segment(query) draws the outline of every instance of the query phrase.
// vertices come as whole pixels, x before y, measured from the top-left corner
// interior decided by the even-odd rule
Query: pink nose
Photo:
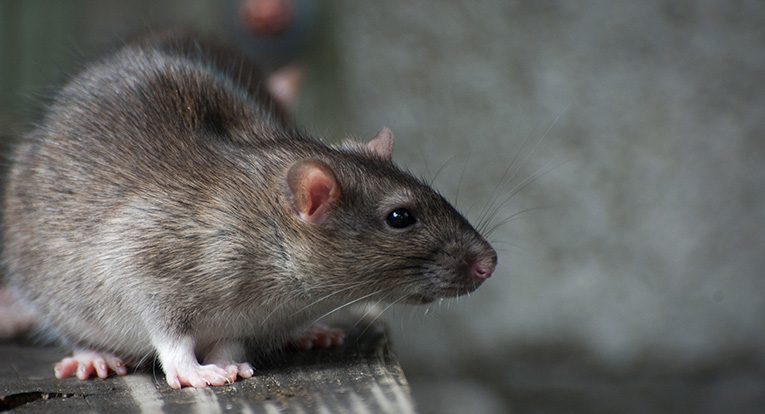
[[[471,271],[471,276],[476,279],[482,280],[487,279],[491,276],[494,270],[495,265],[488,263],[477,262],[472,265]]]

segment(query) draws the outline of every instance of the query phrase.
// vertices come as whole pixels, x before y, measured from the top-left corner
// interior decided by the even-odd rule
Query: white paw
[[[178,389],[184,386],[189,386],[197,388],[203,388],[209,386],[219,386],[233,382],[225,369],[212,364],[208,365],[200,365],[196,363],[188,366],[178,367],[169,367],[165,368],[166,377],[167,381],[171,388]]]
[[[94,374],[100,378],[107,378],[110,372],[114,372],[118,375],[123,375],[127,374],[127,368],[123,360],[109,353],[100,352],[89,350],[77,350],[72,357],[68,357],[55,364],[54,369],[55,376],[60,379],[69,377],[76,374],[77,378],[84,380],[88,379]]]

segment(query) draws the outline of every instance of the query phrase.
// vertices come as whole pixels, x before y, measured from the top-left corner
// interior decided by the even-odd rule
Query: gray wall
[[[586,361],[610,372],[638,372],[641,366],[673,367],[674,372],[690,372],[702,366],[722,370],[738,358],[765,361],[765,105],[765,3],[753,1],[618,1],[355,2],[341,1],[338,46],[343,56],[340,67],[350,132],[369,135],[385,124],[398,136],[397,161],[427,176],[446,163],[435,184],[449,197],[460,191],[458,203],[474,220],[498,193],[500,199],[530,178],[535,180],[499,209],[495,221],[531,207],[492,235],[500,252],[500,266],[494,277],[469,298],[434,307],[425,317],[423,310],[399,310],[393,326],[399,353],[414,381],[436,381],[444,386],[425,396],[450,401],[463,394],[488,403],[487,410],[507,408],[490,396],[503,382],[536,377],[537,373],[512,371],[521,359],[544,358],[547,351]],[[517,156],[511,179],[503,182],[502,175]]]
[[[522,214],[492,235],[502,252],[499,272],[479,292],[416,323],[417,336],[400,332],[405,354],[441,361],[469,352],[496,356],[509,346],[536,341],[573,341],[593,350],[609,362],[622,363],[645,353],[683,363],[710,357],[724,350],[764,349],[765,331],[760,328],[765,310],[765,157],[765,5],[761,2],[505,2],[344,2],[338,48],[344,52],[341,68],[352,132],[369,133],[386,124],[398,135],[397,161],[426,175],[447,163],[435,183],[447,196],[460,191],[459,206],[477,205],[468,214],[474,218],[493,198],[497,185],[500,199],[529,177],[538,178],[501,207],[496,220],[532,206],[545,208]],[[503,172],[515,157],[521,159],[511,180],[502,181]]]

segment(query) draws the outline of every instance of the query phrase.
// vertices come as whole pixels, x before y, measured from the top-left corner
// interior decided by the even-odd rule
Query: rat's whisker
[[[431,186],[432,187],[437,178],[450,161],[451,161],[457,156],[453,156],[447,159],[436,171],[434,175],[429,181],[429,186]]]
[[[381,289],[368,294],[339,306],[324,314],[314,320],[313,323],[315,323],[328,316],[344,308],[367,298],[375,295],[383,291],[385,291]]]
[[[354,288],[359,287],[359,284],[357,283],[342,289],[337,290],[330,293],[312,302],[297,310],[295,313],[299,313],[325,300],[331,297],[349,290]]]
[[[365,311],[356,321],[349,329],[349,330],[354,328],[363,320],[374,311],[379,314],[376,310],[377,306],[379,306],[381,302],[385,301],[392,294],[392,290],[385,294],[385,295],[365,310]]]
[[[418,145],[417,146],[419,155],[423,162],[423,165],[425,169],[427,177],[431,177],[432,176],[424,150],[422,146],[421,142],[418,141]],[[428,180],[423,180],[426,181]]]
[[[458,209],[459,211],[459,199],[460,191],[467,165],[468,161],[470,157],[470,153],[468,155],[463,163],[463,164],[460,175],[458,181],[454,198],[454,204]],[[469,214],[469,211],[467,211],[466,214]]]
[[[494,224],[489,228],[480,233],[485,237],[489,237],[494,231],[508,223],[513,221],[517,219],[522,215],[529,212],[553,208],[552,206],[535,206],[537,207],[532,207],[521,210],[514,213]]]
[[[261,322],[260,326],[261,328],[265,326],[266,322],[278,311],[283,308],[286,304],[290,303],[290,299],[293,297],[296,298],[297,296],[296,294],[292,293],[289,297],[284,299],[277,305],[265,316]]]
[[[295,291],[297,292],[291,292],[285,297],[283,297],[279,304],[274,307],[264,318],[261,322],[260,326],[263,327],[274,314],[278,311],[285,307],[286,305],[294,303],[294,301],[299,300],[303,293]],[[300,310],[301,311],[326,298],[326,297],[318,300],[318,301],[308,305]],[[352,288],[357,285],[351,283],[348,289]],[[334,292],[327,296],[328,297],[340,292]],[[342,284],[342,286],[348,286],[349,284]],[[342,289],[343,290],[348,290],[346,289]]]
[[[364,334],[387,310],[407,297],[407,295],[403,295],[388,305],[381,311],[368,323],[364,329],[358,336],[359,337],[363,337]]]
[[[554,164],[548,163],[541,167],[525,179],[512,188],[508,195],[503,200],[492,207],[492,211],[477,224],[476,228],[479,233],[483,234],[490,222],[500,209],[510,201],[515,196],[528,186],[548,174],[561,167],[564,163]]]
[[[520,156],[524,151],[526,146],[528,145],[529,139],[527,139],[521,144],[521,148],[516,153],[495,187],[491,198],[479,216],[476,227],[480,234],[489,211],[501,208],[494,206],[498,199],[500,193],[499,188],[507,183],[506,181],[515,175],[521,168],[523,163],[518,164],[517,168],[513,168],[518,161]],[[550,131],[554,128],[563,112],[559,112],[555,117],[553,121],[541,136],[536,140],[525,156],[527,161],[530,160],[533,154],[536,150],[541,142],[549,135]],[[504,202],[498,205],[504,205]]]

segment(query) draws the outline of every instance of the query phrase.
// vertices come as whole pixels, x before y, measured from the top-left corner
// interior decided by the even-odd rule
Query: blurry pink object
[[[296,105],[299,94],[300,87],[304,76],[304,71],[299,65],[293,64],[281,68],[270,75],[267,81],[267,87],[270,93],[282,110],[289,111],[293,110]]]
[[[293,22],[294,18],[294,6],[292,0],[243,0],[239,11],[240,17],[245,27],[253,34],[257,36],[275,36],[287,31]]]

